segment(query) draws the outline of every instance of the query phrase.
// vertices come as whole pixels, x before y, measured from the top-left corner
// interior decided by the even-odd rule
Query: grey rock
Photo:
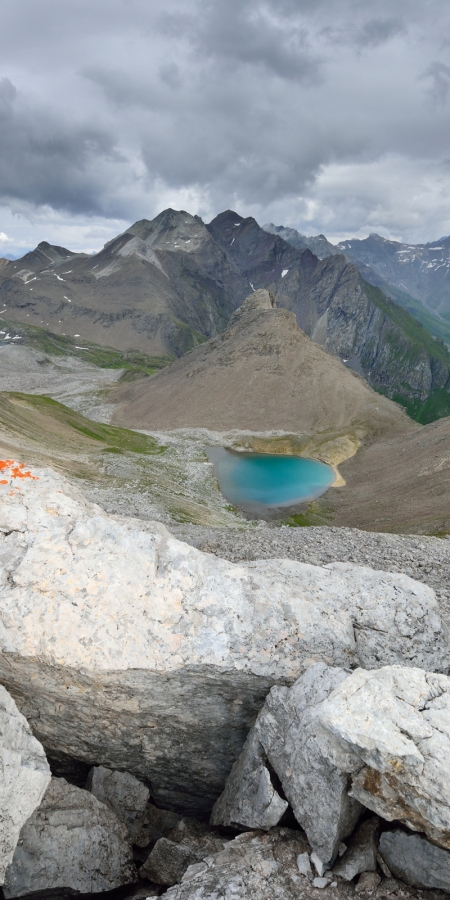
[[[380,886],[381,879],[377,872],[372,871],[368,871],[361,874],[355,887],[355,891],[359,894],[372,893]]]
[[[328,761],[342,772],[353,776],[350,795],[388,821],[399,820],[415,831],[423,831],[435,843],[450,850],[450,783],[448,777],[448,761],[450,757],[450,678],[418,669],[390,666],[376,671],[358,670],[340,684],[321,705],[317,717],[317,738]]]
[[[290,688],[279,686],[272,688],[249,736],[240,758],[232,769],[225,790],[213,808],[211,824],[251,826],[249,822],[262,818],[259,785],[259,777],[264,759],[270,763],[281,782],[284,794],[292,808],[297,820],[305,830],[314,853],[312,859],[320,877],[327,864],[333,861],[337,854],[341,841],[352,833],[362,810],[361,805],[348,796],[349,778],[325,758],[316,736],[318,710],[326,697],[348,678],[348,670],[327,667],[323,662],[314,665]],[[272,797],[268,810],[275,813],[277,806]],[[280,818],[284,808],[278,796],[278,810]]]
[[[329,885],[331,880],[329,878],[321,876],[318,876],[313,879],[313,886],[316,888],[322,889],[328,886]]]
[[[311,855],[311,861],[313,864],[319,877],[323,876],[326,869],[326,865],[323,861],[314,850]]]
[[[155,883],[170,886],[174,885],[180,882],[183,875],[189,866],[197,862],[198,858],[191,846],[181,843],[174,842],[162,837],[156,843],[145,863],[139,870],[139,876]]]
[[[157,883],[169,886],[178,883],[186,870],[190,865],[199,862],[223,849],[228,840],[213,833],[203,825],[193,820],[181,820],[167,836],[158,840],[144,864],[139,871],[140,876]]]
[[[68,784],[64,779],[53,778],[38,809],[31,816],[21,830],[20,840],[11,863],[6,872],[3,890],[7,899],[38,891],[66,888],[82,893],[106,891],[138,880],[126,828],[111,810],[86,791]]]
[[[378,667],[386,662],[415,663],[436,669],[447,666],[449,650],[432,591],[405,576],[371,572],[350,565],[320,568],[282,560],[236,566],[175,540],[162,525],[106,515],[50,469],[33,469],[34,479],[25,479],[13,496],[0,485],[0,530],[20,533],[23,539],[20,562],[11,568],[1,589],[0,676],[50,755],[65,754],[90,764],[129,772],[139,779],[150,779],[155,803],[190,815],[209,812],[243,746],[248,729],[272,684],[293,682],[311,660],[324,660],[336,666],[358,665]]]
[[[179,823],[181,818],[179,814],[166,810],[161,809],[148,802],[141,820],[141,827],[137,834],[133,834],[133,843],[140,847],[144,848],[148,846],[151,842],[169,834]]]
[[[306,852],[298,855],[297,860],[297,866],[300,873],[305,876],[312,881],[313,875],[310,860],[309,854]]]
[[[423,835],[415,834],[410,834],[398,829],[391,832],[385,832],[381,835],[379,849],[383,859],[394,875],[409,884],[419,888],[432,888],[450,892],[450,852],[428,841]]]
[[[337,875],[346,880],[351,881],[355,876],[364,872],[375,872],[377,867],[377,841],[380,825],[379,819],[375,816],[361,823],[349,841],[348,849],[337,864],[333,869],[333,874]]]
[[[183,876],[181,884],[169,889],[165,895],[166,900],[208,900],[219,897],[223,900],[256,900],[298,900],[301,891],[309,882],[298,872],[297,859],[299,854],[306,851],[308,845],[300,833],[285,829],[277,828],[266,834],[250,832],[240,835],[232,841],[220,852],[189,868]]]
[[[128,829],[132,842],[139,838],[143,827],[143,818],[150,795],[150,790],[130,773],[114,771],[102,766],[96,766],[90,770],[86,786],[89,791],[99,800],[115,812],[120,821],[124,822]]]
[[[50,771],[43,748],[32,734],[29,725],[4,687],[0,686],[0,884],[3,884],[7,866],[11,863],[19,838],[21,828],[40,803],[50,780]]]

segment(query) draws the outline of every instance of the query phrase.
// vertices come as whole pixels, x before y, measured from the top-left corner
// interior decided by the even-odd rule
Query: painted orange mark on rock
[[[0,460],[0,472],[4,472],[9,475],[10,478],[15,478],[39,480],[37,476],[32,475],[31,471],[25,471],[25,467],[23,463],[17,463],[13,460]],[[0,483],[6,484],[9,482],[3,479]]]
[[[8,484],[8,480],[6,479],[2,479],[4,480],[0,480],[0,484]]]

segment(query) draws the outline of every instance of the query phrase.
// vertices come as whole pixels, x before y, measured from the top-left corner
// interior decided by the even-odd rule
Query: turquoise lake
[[[315,499],[326,491],[335,480],[335,474],[332,468],[326,464],[312,459],[291,456],[248,453],[236,453],[220,448],[208,448],[208,456],[214,464],[215,473],[221,492],[229,502],[250,511],[259,509],[291,506]]]

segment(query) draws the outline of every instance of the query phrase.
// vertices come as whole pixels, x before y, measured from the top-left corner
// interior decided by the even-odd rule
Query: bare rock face
[[[64,779],[53,778],[39,807],[28,820],[21,830],[20,837],[11,865],[7,868],[3,890],[6,898],[18,897],[36,891],[68,888],[81,893],[106,891],[138,880],[126,828],[117,818],[115,814],[88,792],[68,784]]]
[[[29,725],[4,687],[0,686],[0,885],[4,882],[5,870],[12,860],[19,838],[21,828],[40,803],[50,780],[50,771],[43,748],[32,734]]]
[[[222,795],[214,806],[211,819],[212,824],[251,827],[256,820],[261,828],[270,828],[279,821],[287,805],[271,785],[272,795],[261,789],[264,774],[270,785],[269,766],[275,771],[298,822],[304,829],[313,850],[324,864],[331,863],[337,855],[339,844],[352,833],[362,810],[361,804],[348,796],[349,778],[326,759],[316,738],[317,716],[324,699],[348,678],[349,672],[320,663],[310,667],[304,675],[290,688],[279,686],[272,688],[249,736],[240,758],[233,768]]]
[[[195,865],[190,866],[183,876],[181,884],[169,889],[164,896],[169,900],[208,900],[219,897],[223,900],[283,900],[298,900],[300,889],[305,888],[308,883],[304,877],[300,875],[297,865],[297,857],[306,850],[307,846],[305,839],[300,833],[280,828],[268,834],[257,832],[248,832],[239,836],[218,853]]]
[[[321,705],[318,720],[321,731],[318,736],[324,755],[339,771],[352,776],[351,796],[388,821],[398,820],[414,831],[424,832],[437,845],[450,850],[450,784],[448,776],[448,762],[450,758],[450,678],[418,669],[389,666],[376,671],[357,670],[337,687]]]
[[[244,743],[250,724],[272,685],[293,683],[312,660],[322,660],[333,666],[377,668],[388,663],[422,666],[430,670],[448,671],[450,654],[432,590],[403,575],[382,573],[346,564],[318,567],[282,560],[235,565],[175,540],[162,525],[106,515],[49,468],[27,472],[13,466],[0,486],[0,533],[19,535],[10,556],[2,556],[0,579],[0,677],[38,738],[52,755],[64,754],[89,764],[126,771],[137,778],[151,781],[155,804],[196,815],[210,811]]]
[[[119,819],[127,826],[132,843],[139,839],[143,826],[143,821],[146,808],[150,795],[150,790],[130,773],[114,771],[102,766],[96,766],[91,769],[89,773],[86,787],[96,798],[114,811]]]
[[[398,829],[391,832],[385,832],[381,835],[380,844],[380,852],[385,862],[394,875],[411,885],[420,888],[429,888],[442,890],[450,893],[450,852],[433,844],[422,835],[412,834]]]

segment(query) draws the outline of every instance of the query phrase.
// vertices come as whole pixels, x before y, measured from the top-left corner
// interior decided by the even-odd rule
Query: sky
[[[139,218],[152,218],[167,206],[200,215],[206,222],[228,207],[264,222],[294,227],[307,234],[325,233],[332,242],[377,232],[388,238],[416,243],[436,240],[450,231],[450,2],[444,0],[261,0],[38,0],[3,0],[0,41],[0,255],[20,255],[43,240],[91,253]]]

